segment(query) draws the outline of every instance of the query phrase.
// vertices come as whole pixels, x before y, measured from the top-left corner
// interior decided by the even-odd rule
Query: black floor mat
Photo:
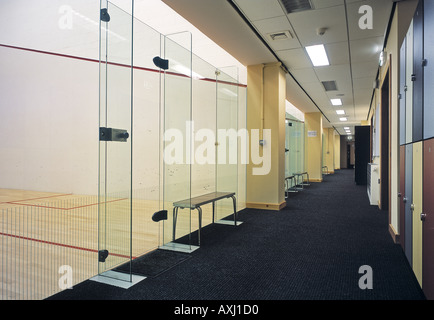
[[[131,270],[132,274],[144,276],[149,277],[155,277],[164,272],[170,269],[191,257],[190,255],[182,253],[171,251],[157,249],[157,250],[151,252],[131,261]],[[130,273],[130,263],[128,262],[116,268],[115,267],[115,271],[124,272]]]

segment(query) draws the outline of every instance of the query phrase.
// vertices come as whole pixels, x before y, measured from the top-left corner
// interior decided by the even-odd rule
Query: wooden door
[[[413,169],[413,144],[409,144],[405,146],[406,151],[405,160],[405,193],[403,197],[404,204],[405,208],[404,215],[405,213],[405,253],[409,263],[412,265],[412,251],[413,247],[412,243],[413,235],[411,207],[412,201],[412,197]]]
[[[403,200],[405,193],[405,145],[401,145],[403,146],[400,146],[400,175],[399,198],[399,202],[400,206],[399,213],[400,211],[399,220],[399,230],[400,238],[399,240],[403,250],[405,250],[405,204]]]
[[[413,270],[420,285],[422,288],[422,222],[420,218],[422,213],[423,191],[423,142],[418,142],[413,144],[413,192],[411,209],[412,215],[412,233],[413,237],[412,242],[413,261],[412,264]]]
[[[420,216],[423,220],[423,252],[422,256],[423,264],[423,276],[422,287],[427,299],[434,300],[434,138],[429,140],[424,141],[423,176],[424,174],[423,185],[423,215]]]

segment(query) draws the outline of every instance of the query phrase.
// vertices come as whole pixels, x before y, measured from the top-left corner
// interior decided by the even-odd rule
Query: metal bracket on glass
[[[102,8],[100,13],[100,17],[101,21],[105,22],[109,22],[110,20],[110,15],[108,13],[107,8]]]
[[[100,127],[100,141],[111,141],[126,142],[129,137],[129,135],[127,131],[123,129],[116,129],[112,128]]]
[[[154,65],[161,69],[165,70],[169,69],[169,60],[163,59],[161,57],[157,56],[153,58]]]
[[[108,250],[99,250],[98,253],[98,261],[104,263],[109,254]]]

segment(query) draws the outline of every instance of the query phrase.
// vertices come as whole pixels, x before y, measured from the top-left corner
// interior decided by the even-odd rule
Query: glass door
[[[131,281],[131,273],[120,273],[106,272],[121,264],[131,262],[131,228],[132,152],[132,32],[133,19],[131,15],[123,11],[108,1],[102,0],[101,5],[100,40],[100,96],[99,119],[99,195],[98,218],[98,274],[106,276],[115,275],[118,280]]]
[[[192,81],[193,73],[192,68],[191,35],[188,31],[162,37],[161,56],[154,61],[164,72],[162,80],[163,131],[163,163],[162,167],[163,187],[163,206],[167,213],[167,220],[163,220],[162,248],[175,251],[190,252],[196,248],[192,243],[191,234],[194,220],[194,228],[198,228],[198,213],[196,209],[193,222],[191,215],[191,168],[194,142],[193,137],[194,126],[192,122]]]
[[[230,198],[215,202],[215,221],[219,223],[234,223],[233,215],[236,210],[236,201],[238,185],[238,172],[239,140],[244,137],[239,137],[238,130],[238,114],[239,94],[238,71],[236,67],[219,68],[216,73],[216,129],[217,133],[216,156],[216,192],[235,192],[235,199]]]

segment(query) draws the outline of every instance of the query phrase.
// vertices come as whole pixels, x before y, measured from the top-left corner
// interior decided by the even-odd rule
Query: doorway
[[[381,158],[380,165],[381,175],[380,179],[381,183],[380,209],[387,211],[389,208],[390,197],[389,182],[390,158],[389,155],[389,125],[390,89],[390,67],[386,74],[383,81],[381,88],[381,122],[380,126],[381,138]],[[389,219],[390,221],[390,214]]]

